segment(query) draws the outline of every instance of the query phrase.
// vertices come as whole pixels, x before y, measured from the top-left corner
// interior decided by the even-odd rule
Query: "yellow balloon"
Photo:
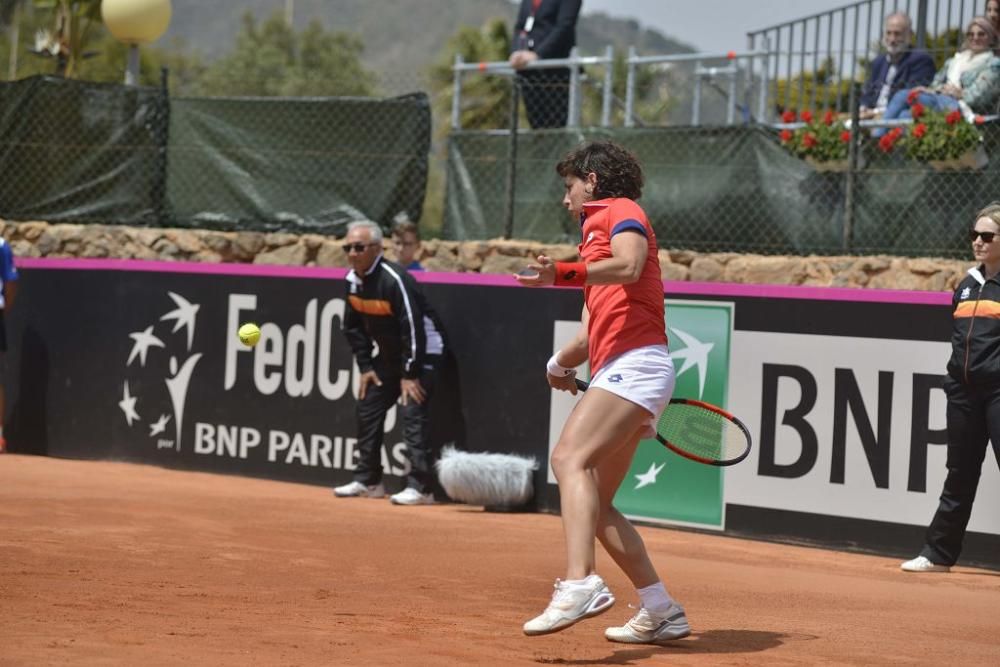
[[[103,22],[116,39],[127,44],[141,44],[155,41],[166,31],[169,25],[172,11],[170,0],[101,0],[101,11]]]

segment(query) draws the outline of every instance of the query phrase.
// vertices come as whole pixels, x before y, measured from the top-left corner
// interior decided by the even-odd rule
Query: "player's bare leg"
[[[614,496],[627,473],[644,427],[634,434],[626,446],[603,462],[595,472],[601,500],[601,514],[598,521],[597,536],[605,549],[634,585],[641,602],[638,612],[623,625],[606,629],[605,636],[611,641],[626,643],[662,644],[690,635],[690,628],[683,607],[669,595],[655,570],[641,537],[636,529],[612,504]]]
[[[604,390],[594,389],[585,394],[565,425],[552,457],[552,465],[559,483],[563,522],[567,551],[567,576],[565,580],[557,580],[552,600],[544,612],[524,625],[524,632],[529,635],[546,634],[564,629],[583,619],[603,613],[616,601],[602,579],[594,573],[596,525],[601,512],[601,502],[595,470],[601,461],[626,444],[620,433],[634,433],[649,414],[640,408]]]

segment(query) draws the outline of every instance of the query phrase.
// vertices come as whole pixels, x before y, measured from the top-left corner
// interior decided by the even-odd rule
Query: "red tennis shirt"
[[[648,252],[639,280],[629,285],[587,285],[584,289],[585,302],[590,315],[588,331],[591,374],[595,374],[608,360],[630,350],[650,345],[667,344],[662,286],[655,234],[641,207],[632,200],[624,198],[610,198],[585,203],[582,218],[582,242],[578,247],[580,255],[587,264],[611,257],[611,238],[618,233],[640,233],[646,238]]]

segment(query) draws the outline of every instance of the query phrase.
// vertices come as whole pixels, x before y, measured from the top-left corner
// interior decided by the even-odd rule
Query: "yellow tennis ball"
[[[260,338],[261,332],[257,325],[253,323],[245,323],[238,329],[238,335],[241,342],[250,347],[256,345]]]

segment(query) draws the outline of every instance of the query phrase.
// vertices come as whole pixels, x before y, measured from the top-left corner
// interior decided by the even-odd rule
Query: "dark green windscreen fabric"
[[[645,185],[640,201],[657,234],[659,246],[703,251],[784,254],[884,253],[919,256],[967,256],[969,247],[964,233],[977,209],[1000,197],[1000,159],[994,159],[982,169],[953,169],[954,165],[930,165],[907,160],[903,154],[882,155],[872,141],[864,145],[850,198],[845,164],[814,165],[791,154],[782,147],[776,131],[762,126],[713,128],[697,127],[523,132],[518,137],[512,237],[550,242],[579,242],[578,227],[562,207],[563,186],[553,167],[567,151],[584,141],[611,139],[633,150],[644,167]],[[510,141],[506,133],[460,132],[449,137],[444,237],[452,239],[500,238],[504,233]],[[1000,156],[997,126],[983,127],[985,154]],[[846,230],[848,205],[853,213],[850,229]]]
[[[158,89],[70,81],[56,77],[38,76],[0,85],[0,216],[10,219],[110,223],[134,225],[160,225],[164,190],[164,150],[167,110],[166,100]]]
[[[236,229],[276,230],[341,234],[346,223],[363,217],[387,225],[400,213],[419,221],[426,187],[431,128],[429,101],[424,94],[416,94],[392,99],[344,98],[220,98],[172,99],[167,190],[172,214],[179,226]]]

